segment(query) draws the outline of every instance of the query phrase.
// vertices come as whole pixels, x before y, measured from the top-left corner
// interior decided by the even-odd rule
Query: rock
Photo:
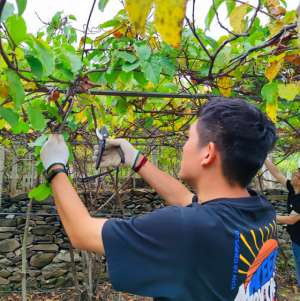
[[[8,227],[4,226],[6,227],[0,227],[0,232],[10,232],[14,233],[16,229],[16,227]]]
[[[0,277],[0,285],[8,285],[9,283],[9,281],[7,279]]]
[[[56,252],[60,249],[59,248],[57,245],[53,244],[36,244],[38,245],[34,245],[32,248],[33,251],[43,251],[52,252]]]
[[[4,259],[0,259],[0,267],[6,266],[10,266],[12,264],[11,261],[6,258],[2,258]]]
[[[22,216],[17,216],[16,221],[18,226],[25,224],[26,218]]]
[[[70,253],[68,251],[64,250],[63,250],[58,254],[56,255],[53,261],[54,263],[63,262],[71,262]],[[79,254],[74,252],[74,260],[75,262],[79,262],[81,259],[79,255]]]
[[[28,273],[30,277],[35,278],[41,274],[41,271],[39,270],[29,270]]]
[[[6,232],[8,233],[0,233],[0,240],[5,240],[3,239],[11,238],[13,235],[13,233]]]
[[[37,254],[32,256],[30,260],[30,265],[37,268],[41,268],[47,265],[52,261],[55,256],[55,254],[53,253],[39,253]]]
[[[16,249],[20,247],[20,243],[15,239],[6,239],[2,241],[0,241],[0,253],[6,253],[15,251]]]
[[[60,268],[55,265],[50,265],[48,266],[47,266],[42,270],[42,274],[44,278],[45,279],[56,278],[61,276],[67,273],[68,271],[68,269],[66,269]]]
[[[53,235],[47,234],[48,235],[39,236],[35,235],[33,238],[33,240],[35,243],[40,242],[45,242],[52,243],[54,238],[53,239]]]
[[[6,257],[10,259],[14,259],[15,257],[15,256],[14,252],[8,252],[10,253],[6,253]]]
[[[6,278],[10,276],[12,273],[9,271],[5,269],[1,269],[0,272],[0,277]]]
[[[38,287],[38,283],[36,279],[32,278],[31,278],[27,280],[27,286],[30,288],[36,288]]]
[[[37,235],[54,234],[57,230],[57,228],[49,225],[41,225],[43,226],[38,226],[32,229],[32,233],[36,235]]]
[[[17,223],[15,219],[11,219],[6,217],[5,219],[0,219],[0,227],[14,227],[18,224]]]
[[[19,272],[14,273],[14,275],[9,277],[9,279],[8,277],[9,282],[20,282],[22,278],[20,270]]]

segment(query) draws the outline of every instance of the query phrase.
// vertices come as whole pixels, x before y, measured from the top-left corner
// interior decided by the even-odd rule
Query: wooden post
[[[0,145],[0,209],[2,206],[2,200],[3,184],[3,179],[4,169],[5,155],[5,151],[4,147]]]
[[[17,163],[17,156],[15,155],[14,154],[12,162],[11,177],[10,182],[11,180],[10,187],[10,192],[11,196],[16,196],[17,190],[17,183],[18,177],[17,170],[18,172]]]

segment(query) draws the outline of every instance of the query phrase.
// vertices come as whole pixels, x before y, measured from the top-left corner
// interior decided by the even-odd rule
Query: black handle
[[[99,168],[103,155],[105,149],[106,141],[105,139],[101,139],[100,141],[99,139],[99,151],[96,163],[96,169],[100,169]]]

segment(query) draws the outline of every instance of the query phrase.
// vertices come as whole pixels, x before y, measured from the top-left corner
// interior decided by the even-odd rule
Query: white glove
[[[129,142],[124,139],[106,139],[105,150],[99,167],[118,167],[121,163],[121,158],[120,151],[122,151],[125,159],[124,165],[129,166],[133,169],[137,160],[138,154],[139,156],[139,151],[132,146]],[[94,149],[94,153],[93,160],[96,161],[99,153],[99,145],[95,145]]]
[[[53,134],[51,135],[50,135],[47,141],[43,146],[40,155],[43,165],[46,170],[52,165],[56,163],[59,163],[65,165],[67,164],[69,155],[69,151],[67,146],[62,135],[57,134]]]

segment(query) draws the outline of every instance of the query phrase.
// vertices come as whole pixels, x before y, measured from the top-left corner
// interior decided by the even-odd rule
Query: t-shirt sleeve
[[[291,180],[287,180],[286,183],[286,187],[289,193],[291,194],[295,194],[294,188],[293,187],[291,183]]]
[[[182,208],[174,206],[170,206],[165,208],[159,209],[151,213],[137,217],[128,219],[118,219],[114,218],[109,220],[105,223],[102,231],[105,253],[107,260],[109,276],[113,286],[116,290],[123,291],[146,296],[160,297],[169,296],[176,293],[183,281],[185,268],[183,263],[184,253],[184,244]]]

